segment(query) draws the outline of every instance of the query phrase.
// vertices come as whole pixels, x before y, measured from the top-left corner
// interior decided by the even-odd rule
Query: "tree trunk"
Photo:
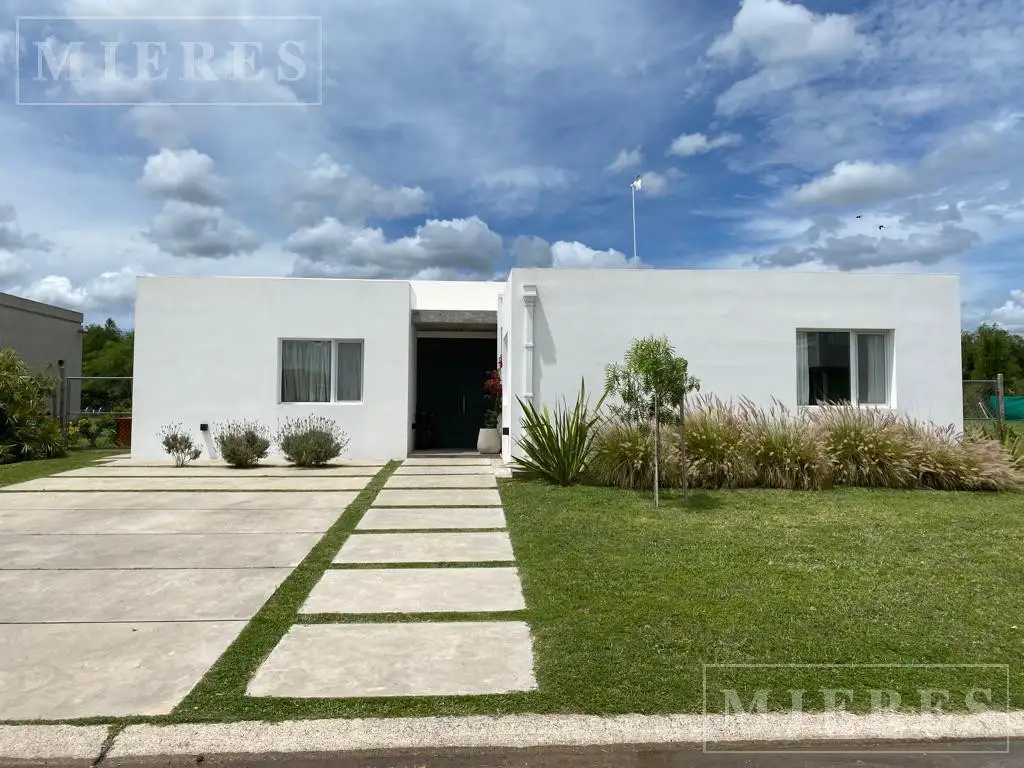
[[[655,400],[655,408],[654,421],[655,425],[654,444],[654,498],[656,507],[660,506],[659,489],[660,449],[660,412],[659,408],[660,404],[658,397],[656,395]]]
[[[680,409],[680,472],[684,503],[688,503],[688,470],[686,452],[685,417],[685,390],[681,396],[679,405]]]

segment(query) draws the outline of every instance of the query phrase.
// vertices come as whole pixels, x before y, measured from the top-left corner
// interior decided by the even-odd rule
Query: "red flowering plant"
[[[488,429],[496,428],[500,425],[502,392],[502,383],[501,374],[502,362],[499,357],[497,369],[489,372],[483,386],[486,400],[490,401],[490,407],[486,414],[484,427]]]

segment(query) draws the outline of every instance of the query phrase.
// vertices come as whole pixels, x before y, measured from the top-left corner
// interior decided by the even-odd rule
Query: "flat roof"
[[[85,316],[79,312],[5,293],[0,292],[0,306],[50,317],[76,323],[81,325]]]

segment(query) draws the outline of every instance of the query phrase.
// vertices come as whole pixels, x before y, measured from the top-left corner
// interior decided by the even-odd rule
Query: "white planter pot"
[[[498,428],[484,428],[479,430],[477,446],[478,452],[482,454],[499,454],[501,451],[501,437]]]

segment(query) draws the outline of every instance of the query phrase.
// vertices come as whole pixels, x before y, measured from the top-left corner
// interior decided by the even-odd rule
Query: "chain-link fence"
[[[132,377],[79,376],[75,377],[63,377],[60,417],[66,444],[70,447],[92,448],[131,447]]]
[[[1005,434],[1005,399],[1002,374],[995,380],[966,380],[962,381],[963,405],[963,419],[965,429],[975,429],[1002,440]]]

